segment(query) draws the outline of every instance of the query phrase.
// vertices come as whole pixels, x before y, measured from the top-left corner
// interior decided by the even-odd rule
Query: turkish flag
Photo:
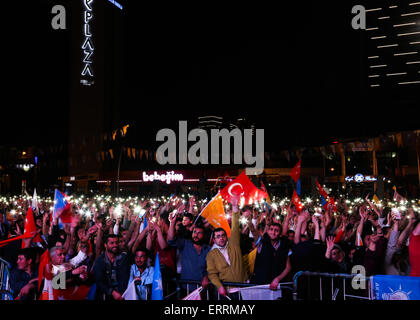
[[[90,288],[90,287],[83,284],[81,285],[69,286],[65,289],[53,289],[53,292],[54,300],[85,300],[87,295],[88,295]]]
[[[26,236],[26,238],[30,238],[35,235],[36,231],[37,233],[37,228],[35,222],[33,212],[31,207],[29,207],[26,217],[25,222],[24,236]],[[37,234],[32,241],[32,243],[36,243],[41,242],[43,241],[39,234]],[[24,243],[22,241],[22,248],[24,247]]]
[[[20,236],[14,237],[0,242],[0,247],[1,247],[10,242],[21,239],[27,239],[33,237],[37,231],[33,214],[32,208],[30,206],[27,212],[25,221],[24,234]],[[38,242],[42,242],[42,239],[38,233],[32,241],[34,243]],[[22,244],[22,248],[24,246],[23,242]]]
[[[36,225],[34,219],[33,212],[31,207],[30,206],[26,215],[25,223],[24,234],[28,235],[29,236],[33,236],[36,232],[37,230]]]
[[[38,272],[38,290],[40,289],[41,283],[44,276],[44,271],[45,273],[45,277],[47,280],[51,280],[52,279],[52,275],[49,271],[48,273],[47,265],[51,263],[50,254],[49,256],[49,251],[48,249],[41,255],[40,260],[40,262]]]
[[[299,197],[296,192],[296,190],[295,189],[292,197],[292,202],[295,206],[298,212],[301,212],[303,208],[303,205]]]
[[[300,177],[301,165],[301,160],[299,160],[299,161],[292,170],[291,169],[290,175],[295,182],[296,184]]]
[[[240,196],[241,200],[244,199],[244,204],[251,204],[256,201],[260,201],[263,199],[268,197],[268,194],[259,189],[253,184],[244,171],[238,176],[238,177],[227,185],[220,193],[221,195],[226,201],[231,202],[231,197],[234,195]]]

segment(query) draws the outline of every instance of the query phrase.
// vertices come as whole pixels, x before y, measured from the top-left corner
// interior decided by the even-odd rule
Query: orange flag
[[[200,214],[204,218],[215,228],[223,228],[226,232],[229,239],[231,234],[231,230],[226,218],[222,198],[222,196],[218,193],[205,207]]]

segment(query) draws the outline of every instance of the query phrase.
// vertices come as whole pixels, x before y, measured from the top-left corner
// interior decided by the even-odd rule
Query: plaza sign
[[[345,179],[345,181],[350,182],[356,182],[360,183],[365,182],[376,182],[377,180],[378,179],[372,176],[365,176],[361,174],[357,174],[353,176],[347,176]]]
[[[83,16],[83,21],[84,23],[83,28],[83,32],[84,40],[82,45],[83,55],[84,56],[82,61],[83,65],[83,69],[81,73],[82,78],[81,83],[89,86],[93,84],[93,78],[92,61],[93,63],[92,57],[94,52],[94,48],[92,38],[92,34],[90,30],[90,21],[93,17],[92,4],[93,0],[83,0],[84,9]]]

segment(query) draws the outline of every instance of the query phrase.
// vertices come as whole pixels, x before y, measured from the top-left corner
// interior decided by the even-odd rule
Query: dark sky
[[[228,117],[245,116],[255,122],[257,128],[265,129],[266,149],[294,145],[329,143],[337,138],[364,136],[390,130],[418,128],[419,89],[401,88],[371,92],[366,85],[366,44],[364,32],[351,29],[351,1],[335,1],[328,5],[310,1],[303,1],[278,4],[210,2],[160,2],[152,4],[141,1],[127,0],[120,2],[125,6],[122,14],[123,28],[115,31],[122,44],[123,61],[119,61],[122,72],[120,123],[129,121],[140,128],[139,133],[144,140],[152,142],[158,129],[177,125],[177,121],[193,119],[200,115],[214,114]],[[41,144],[65,140],[70,94],[70,79],[74,71],[70,67],[70,31],[54,31],[51,27],[51,7],[60,1],[28,1],[23,11],[21,4],[7,4],[9,11],[1,10],[5,16],[9,12],[17,12],[21,14],[12,27],[8,26],[6,38],[10,48],[3,59],[3,77],[7,80],[4,95],[0,143],[25,144]],[[61,1],[66,6],[70,1]]]

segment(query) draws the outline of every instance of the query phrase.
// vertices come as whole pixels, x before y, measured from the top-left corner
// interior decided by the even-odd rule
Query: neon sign
[[[83,63],[83,69],[81,73],[81,77],[87,77],[80,80],[83,85],[92,85],[93,83],[92,57],[94,52],[93,40],[92,39],[92,34],[90,30],[90,20],[93,18],[92,5],[93,0],[83,0],[84,7],[85,9],[83,15],[83,19],[84,23],[83,30],[84,39],[81,49],[82,47],[84,57],[82,61]]]
[[[173,181],[183,181],[184,179],[183,175],[181,174],[175,174],[175,172],[174,171],[166,172],[166,174],[158,174],[155,170],[154,174],[149,175],[145,172],[143,170],[142,176],[143,174],[143,182],[152,182],[156,180],[160,181],[165,182],[169,184]]]
[[[378,179],[372,176],[365,176],[361,174],[357,174],[353,176],[347,176],[345,179],[345,181],[350,182],[355,182],[359,183],[366,182],[374,182]]]
[[[109,2],[113,4],[121,10],[123,9],[122,5],[117,2],[118,1],[112,0],[108,0]]]

